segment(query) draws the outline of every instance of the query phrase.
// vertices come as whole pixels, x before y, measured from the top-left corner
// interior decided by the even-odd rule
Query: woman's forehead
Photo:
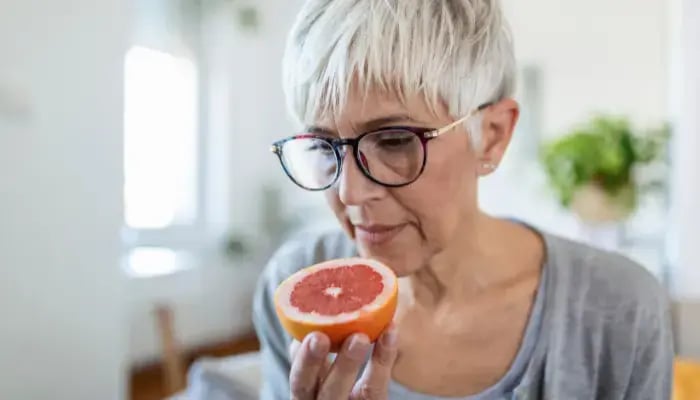
[[[374,125],[382,126],[402,122],[412,122],[426,124],[430,124],[434,121],[443,119],[447,114],[446,108],[443,104],[431,105],[425,97],[417,94],[413,95],[402,96],[392,91],[373,88],[364,91],[355,89],[351,90],[345,102],[339,107],[335,113],[330,111],[319,113],[317,118],[308,125],[315,126],[331,127],[353,125],[366,128],[370,128]]]

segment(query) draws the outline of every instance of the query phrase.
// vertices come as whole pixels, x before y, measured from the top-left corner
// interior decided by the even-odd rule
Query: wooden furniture
[[[178,342],[175,326],[175,316],[172,308],[166,305],[156,307],[155,314],[155,321],[161,341],[161,355],[159,359],[149,364],[132,369],[130,376],[130,400],[161,400],[184,389],[187,383],[187,371],[195,360],[205,357],[227,357],[259,350],[259,343],[254,333],[205,344],[196,348],[186,349]]]
[[[160,336],[162,360],[163,392],[168,396],[179,392],[185,389],[186,385],[186,372],[184,367],[182,353],[175,334],[174,319],[172,308],[166,305],[158,305],[155,310],[158,331]]]

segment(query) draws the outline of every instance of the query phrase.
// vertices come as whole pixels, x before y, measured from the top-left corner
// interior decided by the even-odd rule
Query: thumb
[[[352,399],[386,399],[388,395],[388,388],[392,373],[393,366],[397,356],[398,331],[396,327],[392,324],[382,335],[375,345],[372,354],[371,358],[360,379],[355,386],[352,395]]]

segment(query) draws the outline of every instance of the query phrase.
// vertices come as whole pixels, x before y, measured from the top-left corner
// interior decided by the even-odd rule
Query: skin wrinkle
[[[423,268],[417,272],[415,276],[417,280],[421,282],[420,288],[425,289],[424,291],[418,291],[416,294],[417,301],[424,303],[430,302],[434,304],[440,303],[444,298],[446,291],[446,286],[442,284],[433,270],[429,267]],[[422,293],[428,294],[429,298],[421,298]]]

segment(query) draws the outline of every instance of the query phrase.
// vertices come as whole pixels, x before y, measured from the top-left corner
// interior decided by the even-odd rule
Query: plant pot
[[[570,208],[578,217],[583,222],[587,224],[606,224],[624,221],[634,211],[636,200],[635,190],[633,185],[631,184],[618,190],[615,194],[610,194],[597,184],[593,183],[589,183],[576,190],[573,196]]]

